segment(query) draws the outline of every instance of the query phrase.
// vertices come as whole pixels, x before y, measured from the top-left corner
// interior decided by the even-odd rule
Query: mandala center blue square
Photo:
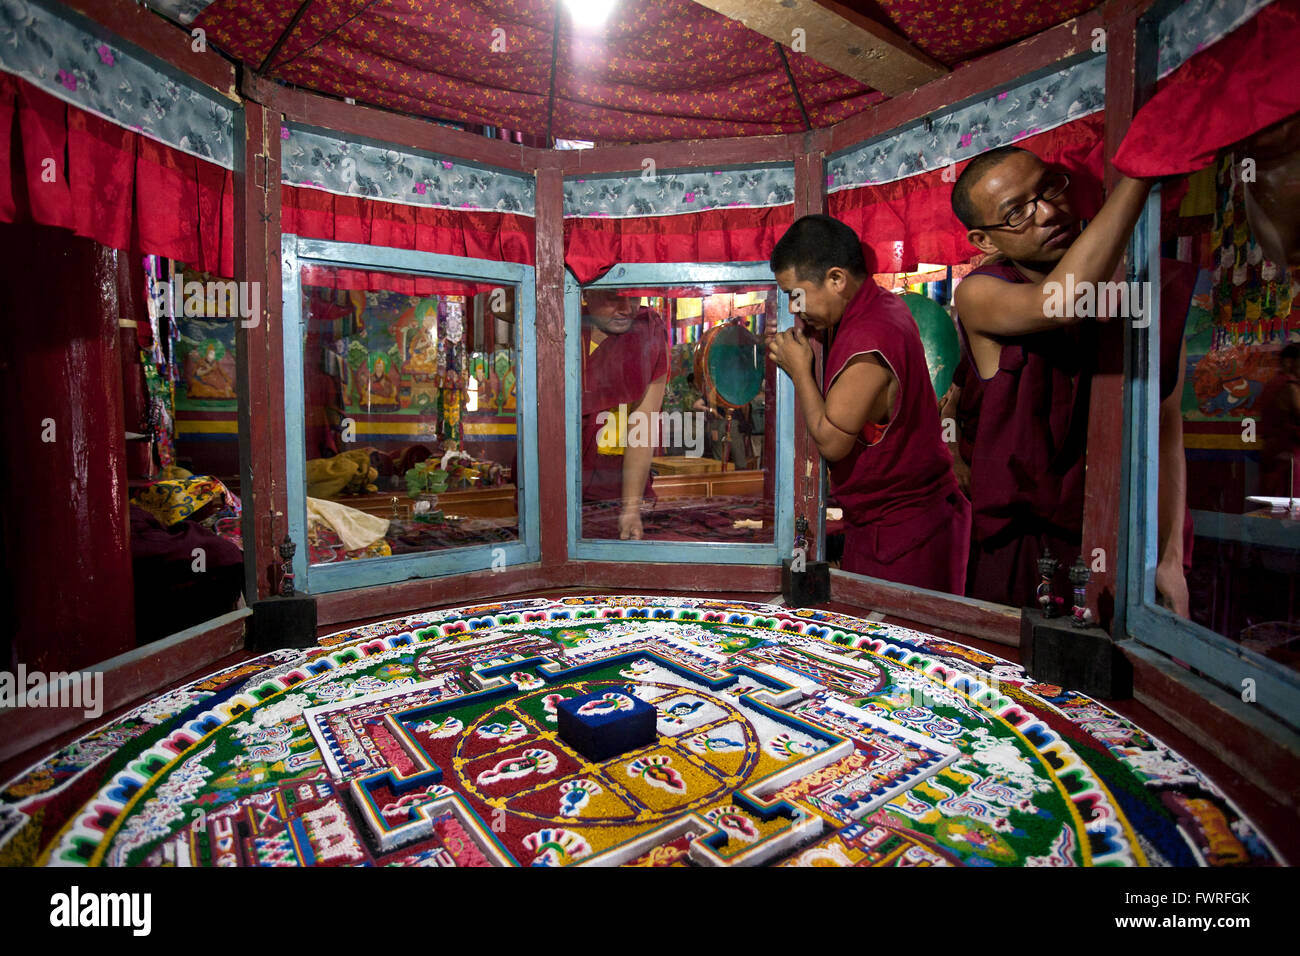
[[[590,760],[604,760],[653,743],[657,738],[657,711],[652,705],[623,690],[606,690],[560,701],[556,705],[559,738]]]

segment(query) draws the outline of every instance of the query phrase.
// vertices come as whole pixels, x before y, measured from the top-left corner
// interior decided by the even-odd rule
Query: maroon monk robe
[[[1261,495],[1280,497],[1300,496],[1300,422],[1296,421],[1283,401],[1286,388],[1292,384],[1300,384],[1300,380],[1279,370],[1265,386],[1256,406],[1261,409],[1259,431],[1264,444],[1259,477]]]
[[[971,468],[972,536],[967,582],[967,596],[1014,606],[1031,605],[1039,579],[1037,561],[1047,547],[1067,570],[1081,551],[1090,386],[1096,347],[1096,326],[1090,322],[1009,339],[1001,349],[998,372],[984,380],[974,365],[964,331],[959,324],[966,367],[957,412],[960,452]],[[1167,259],[1162,265],[1161,356],[1161,399],[1167,397],[1176,385],[1178,359],[1196,271],[1185,264]],[[1003,261],[985,265],[971,272],[1020,284],[1028,281],[1011,263]],[[1184,565],[1190,565],[1190,512],[1184,511]]]
[[[957,486],[948,450],[942,439],[937,402],[917,325],[904,302],[868,279],[845,309],[828,352],[825,369],[826,394],[852,357],[876,352],[898,380],[898,397],[885,424],[867,423],[849,455],[829,465],[831,491],[843,509],[846,528],[842,568],[847,571],[932,590],[962,594],[969,537],[970,508]]]
[[[627,405],[629,412],[644,396],[651,383],[668,375],[667,333],[662,319],[648,308],[637,310],[631,329],[625,333],[607,336],[594,350],[590,352],[590,327],[584,324],[581,345],[583,356],[582,401],[582,496],[584,501],[621,501],[624,455],[601,455],[597,449],[597,438],[603,427],[598,421],[600,413],[616,410],[621,403]],[[651,481],[648,476],[642,497],[653,500]]]

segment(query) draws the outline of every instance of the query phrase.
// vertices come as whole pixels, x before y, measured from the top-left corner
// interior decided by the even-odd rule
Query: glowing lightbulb
[[[564,0],[576,25],[588,29],[603,24],[616,5],[617,0]]]

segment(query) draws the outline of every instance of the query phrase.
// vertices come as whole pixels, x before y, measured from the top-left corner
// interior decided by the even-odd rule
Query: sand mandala
[[[72,866],[517,866],[623,865],[642,866],[1228,866],[1281,864],[1275,849],[1206,776],[1161,742],[1091,698],[1028,680],[1016,664],[913,630],[827,612],[702,599],[570,597],[504,602],[415,615],[334,634],[315,649],[273,652],[168,693],[85,736],[6,785],[0,795],[0,863]]]

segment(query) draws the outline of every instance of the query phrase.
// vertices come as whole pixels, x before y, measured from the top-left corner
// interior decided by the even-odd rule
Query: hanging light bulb
[[[573,19],[574,23],[585,29],[600,26],[609,16],[617,4],[617,0],[563,0]]]

